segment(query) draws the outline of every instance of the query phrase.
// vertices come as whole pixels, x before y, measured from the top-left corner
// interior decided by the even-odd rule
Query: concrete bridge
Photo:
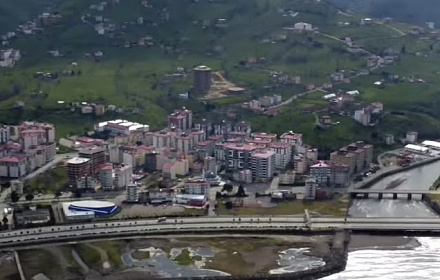
[[[393,197],[392,198],[392,199],[396,199],[401,195],[405,195],[408,200],[412,200],[414,195],[419,195],[421,196],[421,200],[425,200],[426,195],[431,194],[440,194],[440,192],[426,190],[382,190],[362,189],[353,189],[349,191],[351,198],[363,198],[365,199],[373,197],[379,199],[383,199],[384,195]]]
[[[209,234],[227,233],[227,234],[247,232],[258,233],[274,233],[284,232],[288,234],[311,232],[332,232],[336,230],[347,230],[372,233],[381,232],[404,234],[418,232],[440,234],[440,217],[414,219],[408,218],[310,218],[308,222],[301,218],[288,216],[269,217],[216,217],[168,219],[164,222],[150,220],[114,221],[41,227],[26,229],[20,229],[0,232],[0,249],[5,249],[33,245],[40,245],[51,243],[59,243],[73,241],[135,236],[178,234],[198,233]]]

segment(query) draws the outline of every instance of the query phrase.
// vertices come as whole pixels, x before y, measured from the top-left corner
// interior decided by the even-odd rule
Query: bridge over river
[[[284,232],[291,235],[297,232],[315,232],[342,230],[369,232],[434,232],[440,234],[440,218],[436,217],[419,219],[401,218],[310,218],[307,222],[307,219],[289,216],[269,217],[243,217],[239,218],[229,217],[215,217],[172,219],[160,223],[156,220],[143,220],[123,221],[101,222],[85,224],[76,224],[57,226],[52,226],[0,232],[0,248],[4,249],[32,245],[40,245],[50,243],[54,243],[120,237],[173,234],[203,233],[203,234],[256,232],[275,233]]]
[[[378,189],[353,189],[349,191],[351,198],[371,198],[373,195],[375,198],[382,199],[385,197],[391,197],[395,199],[399,198],[399,195],[405,195],[408,200],[412,199],[414,195],[420,195],[420,200],[425,200],[425,196],[429,194],[440,194],[440,192],[436,191],[428,190],[406,190],[396,189],[390,190],[382,189],[384,190]]]

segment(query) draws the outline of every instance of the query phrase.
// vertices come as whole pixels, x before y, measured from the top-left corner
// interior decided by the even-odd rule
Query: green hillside
[[[331,150],[343,142],[361,139],[379,141],[378,135],[390,132],[400,135],[410,129],[419,130],[424,137],[439,137],[439,66],[436,62],[440,57],[437,42],[431,38],[410,34],[411,26],[405,24],[376,22],[370,26],[360,26],[360,17],[338,13],[338,8],[324,2],[281,0],[178,0],[120,0],[108,0],[102,11],[98,6],[102,1],[69,1],[51,2],[51,10],[60,12],[63,18],[44,23],[42,34],[24,35],[11,42],[11,47],[21,50],[23,57],[15,68],[2,70],[0,77],[0,123],[15,123],[26,118],[52,122],[57,124],[58,136],[74,133],[82,133],[97,121],[118,117],[150,124],[154,129],[163,126],[166,114],[178,106],[186,106],[198,113],[224,115],[226,105],[244,99],[233,97],[213,102],[218,110],[208,112],[200,97],[192,95],[190,100],[181,100],[177,96],[190,90],[192,83],[191,69],[196,65],[205,64],[217,71],[222,71],[228,80],[249,90],[251,99],[265,95],[280,94],[286,99],[304,91],[306,85],[330,82],[330,74],[339,70],[355,72],[365,68],[366,55],[349,53],[341,41],[348,37],[367,50],[376,54],[396,53],[401,59],[392,66],[376,69],[371,76],[356,78],[348,84],[335,85],[336,89],[347,90],[358,89],[363,92],[358,102],[382,101],[388,113],[378,128],[360,128],[349,117],[334,117],[342,124],[336,129],[317,132],[314,128],[315,116],[301,112],[308,106],[323,106],[322,96],[317,94],[286,105],[277,117],[259,116],[241,111],[239,115],[255,122],[255,128],[281,133],[291,129],[304,134],[308,143]],[[73,112],[66,105],[72,102],[86,102],[117,106],[121,110],[98,117]],[[372,82],[385,78],[389,73],[402,77],[415,76],[429,82],[422,84],[398,83],[380,90],[372,86]],[[301,77],[301,85],[274,82],[270,75],[275,71]],[[311,23],[319,32],[299,33],[284,29],[298,22]],[[167,75],[175,73],[181,67],[185,69],[186,76],[177,79]],[[57,74],[53,79],[35,78],[37,72]],[[53,57],[47,52],[57,50],[63,56]],[[97,34],[100,24],[106,28],[103,35]],[[24,102],[24,109],[15,109],[17,102]],[[256,58],[260,63],[249,64],[247,60]]]

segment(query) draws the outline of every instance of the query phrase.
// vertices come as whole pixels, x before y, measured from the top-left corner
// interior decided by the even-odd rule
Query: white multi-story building
[[[281,142],[271,142],[269,145],[269,149],[274,152],[275,152],[275,168],[278,169],[285,169],[290,162],[291,162],[292,156],[292,147],[289,143]]]
[[[302,134],[297,134],[291,131],[286,133],[285,133],[280,137],[280,141],[283,142],[291,144],[292,148],[292,155],[296,155],[298,152],[298,148],[302,146],[303,145]]]
[[[6,144],[10,139],[10,127],[5,125],[0,125],[0,144]]]
[[[344,187],[348,186],[350,180],[349,166],[347,165],[338,164],[333,162],[328,162],[322,161],[315,164],[310,167],[310,177],[314,179],[319,186],[328,187]]]
[[[9,178],[20,178],[27,174],[26,167],[26,157],[24,156],[8,156],[0,159],[0,177]]]
[[[308,200],[314,200],[316,199],[317,187],[318,185],[315,179],[311,178],[310,178],[306,181],[305,190],[305,199]]]
[[[194,195],[203,195],[208,196],[209,194],[210,183],[206,180],[203,178],[192,178],[185,182],[184,187],[185,194]]]
[[[21,123],[18,128],[19,134],[19,140],[22,147],[25,151],[30,149],[31,147],[44,144],[53,143],[55,142],[55,127],[51,124],[44,123],[26,122]]]
[[[107,163],[100,166],[99,175],[99,179],[103,190],[113,190],[114,186],[114,174],[113,167],[111,163]]]
[[[83,176],[85,177],[81,177],[77,178],[76,183],[76,187],[79,189],[95,189],[96,185],[95,182],[91,176]]]
[[[158,148],[156,149],[170,148],[174,147],[175,137],[176,136],[174,132],[161,131],[159,132],[155,132],[153,135],[153,147]]]
[[[279,174],[279,184],[286,185],[290,185],[294,184],[296,176],[296,172],[293,170],[288,170],[290,171],[283,172]]]
[[[135,184],[128,184],[126,188],[126,201],[129,202],[138,202],[139,200],[139,187]]]
[[[357,110],[354,113],[354,118],[357,122],[362,124],[363,126],[367,126],[370,124],[371,118],[371,112],[368,110],[364,108],[363,109]]]
[[[186,133],[183,133],[175,137],[175,147],[176,147],[178,151],[183,151],[181,152],[188,153],[193,147],[193,137],[192,137]]]
[[[114,169],[114,184],[115,188],[123,188],[131,184],[132,183],[133,171],[132,166],[129,164],[124,164],[120,166],[119,166]]]
[[[265,181],[269,179],[273,176],[275,169],[275,152],[268,150],[264,151],[256,151],[251,154],[251,165],[250,163],[253,178],[257,180],[263,180]]]

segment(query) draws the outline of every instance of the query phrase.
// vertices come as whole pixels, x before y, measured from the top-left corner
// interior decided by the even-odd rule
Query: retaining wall
[[[405,167],[403,167],[385,172],[375,176],[375,177],[368,181],[361,184],[362,185],[356,189],[365,189],[370,187],[375,184],[379,181],[386,177],[402,172],[406,171],[435,162],[440,160],[440,157],[435,157],[437,158],[432,158],[424,161],[418,162],[415,163]]]

